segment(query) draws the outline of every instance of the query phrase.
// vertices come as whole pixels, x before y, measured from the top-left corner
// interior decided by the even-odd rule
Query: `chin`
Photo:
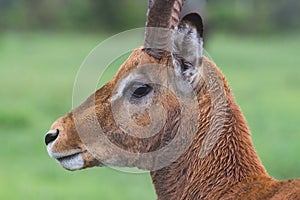
[[[87,151],[80,152],[60,153],[54,153],[48,150],[49,155],[53,158],[56,159],[59,164],[65,169],[70,171],[74,171],[97,166],[103,166],[101,162],[96,159]]]

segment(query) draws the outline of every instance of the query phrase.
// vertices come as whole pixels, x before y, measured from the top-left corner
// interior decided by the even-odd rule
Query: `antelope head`
[[[144,46],[136,49],[123,64],[113,78],[78,107],[54,122],[45,137],[45,141],[49,155],[54,158],[65,168],[69,170],[76,170],[96,166],[138,167],[144,169],[155,170],[166,166],[178,158],[178,152],[183,152],[189,147],[198,128],[198,118],[200,114],[198,103],[203,81],[203,64],[209,61],[203,55],[203,26],[201,18],[198,14],[192,13],[181,18],[179,17],[184,0],[150,0],[147,18]]]

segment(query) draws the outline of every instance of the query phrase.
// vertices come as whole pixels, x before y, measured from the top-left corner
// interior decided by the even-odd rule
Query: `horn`
[[[170,42],[171,36],[170,38],[171,31],[169,30],[174,28],[178,23],[180,18],[180,14],[182,7],[184,3],[184,0],[149,0],[149,5],[147,13],[147,17],[146,28],[144,43],[144,51],[151,56],[155,57],[157,59],[161,59],[164,52],[169,49]]]

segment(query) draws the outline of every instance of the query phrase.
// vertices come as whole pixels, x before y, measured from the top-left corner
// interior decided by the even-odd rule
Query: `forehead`
[[[138,68],[136,67],[138,66],[142,66],[150,64],[155,64],[163,66],[167,66],[171,67],[173,66],[171,57],[170,53],[166,53],[165,56],[162,57],[162,59],[158,60],[150,56],[146,53],[143,51],[142,46],[141,48],[135,49],[133,52],[125,62],[121,65],[114,78],[114,79],[119,80],[132,71],[139,71],[134,69]]]

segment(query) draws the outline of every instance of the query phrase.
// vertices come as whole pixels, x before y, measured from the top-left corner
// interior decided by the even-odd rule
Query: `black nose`
[[[52,132],[48,132],[45,137],[45,144],[47,145],[52,142],[57,138],[59,134],[59,130],[57,129]]]

